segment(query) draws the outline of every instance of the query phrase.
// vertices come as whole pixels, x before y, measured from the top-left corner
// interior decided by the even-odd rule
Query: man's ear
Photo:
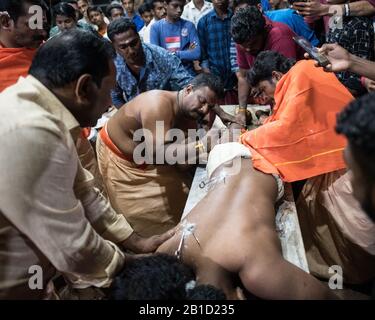
[[[281,72],[277,71],[272,71],[272,77],[277,81],[278,81],[282,78],[283,74]]]
[[[83,105],[90,103],[92,97],[92,93],[94,84],[92,77],[90,74],[84,74],[79,77],[79,78],[76,83],[75,88],[75,97],[78,104]]]
[[[188,93],[192,92],[193,88],[193,85],[190,84],[188,85],[184,88],[184,91],[185,95],[190,94]]]
[[[14,26],[14,22],[10,17],[7,11],[4,12],[0,11],[0,28],[5,30],[9,30],[13,28]]]

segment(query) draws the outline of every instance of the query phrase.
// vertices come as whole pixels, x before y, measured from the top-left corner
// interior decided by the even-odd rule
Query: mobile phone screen
[[[311,43],[304,38],[299,36],[295,36],[297,37],[293,37],[294,41],[304,49],[314,60],[318,61],[319,64],[324,67],[330,63],[328,59],[323,55],[319,53],[317,48],[313,46],[312,45]]]

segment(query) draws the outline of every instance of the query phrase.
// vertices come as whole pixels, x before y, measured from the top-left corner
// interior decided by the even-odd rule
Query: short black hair
[[[226,296],[223,291],[211,285],[198,285],[192,289],[187,292],[187,300],[226,300]]]
[[[152,8],[149,3],[145,3],[147,2],[143,3],[143,4],[139,6],[138,11],[140,15],[142,15],[146,12],[150,12],[152,9]]]
[[[349,142],[350,146],[355,149],[355,153],[353,155],[366,172],[371,175],[374,180],[375,178],[375,93],[369,93],[351,102],[337,117],[337,122],[336,129],[337,133],[345,135]]]
[[[185,0],[164,0],[164,2],[166,2],[168,4],[173,1],[176,1],[183,2],[184,6],[185,4]]]
[[[78,4],[78,1],[76,0],[66,0],[62,1],[70,4]]]
[[[94,81],[100,87],[103,78],[109,74],[110,70],[110,62],[115,56],[114,49],[110,43],[92,32],[79,29],[72,29],[59,34],[52,38],[40,47],[35,55],[28,74],[33,76],[49,88],[61,88],[71,83],[76,80],[82,75],[86,73],[92,75]]]
[[[112,297],[116,300],[183,300],[186,296],[186,286],[190,281],[194,281],[195,277],[193,271],[184,264],[179,261],[176,257],[164,254],[158,254],[147,257],[135,259],[127,263],[120,274],[114,280]]]
[[[9,15],[12,20],[16,23],[19,17],[26,15],[27,13],[25,10],[25,4],[37,5],[41,6],[44,10],[46,10],[46,6],[43,0],[1,0],[0,3],[0,12],[4,12],[4,11],[8,12]]]
[[[117,9],[122,11],[124,14],[124,8],[118,3],[113,3],[109,5],[108,5],[106,9],[106,13],[109,17],[111,16],[111,12],[113,9]]]
[[[107,34],[110,40],[113,42],[116,35],[127,32],[128,30],[132,30],[136,33],[138,34],[137,31],[136,25],[133,23],[131,19],[125,17],[121,17],[121,18],[115,20],[110,23],[107,30]]]
[[[173,256],[164,254],[157,254],[146,257],[136,258],[128,262],[123,269],[113,281],[110,291],[110,298],[114,300],[185,300],[191,297],[199,297],[199,299],[212,299],[214,289],[221,291],[211,286],[208,288],[203,284],[196,292],[195,285],[195,276],[193,270]],[[216,295],[222,298],[223,293]]]
[[[53,16],[56,18],[57,15],[60,15],[65,16],[71,18],[76,21],[76,11],[71,5],[66,2],[62,2],[57,4],[53,7]]]
[[[233,0],[232,5],[233,9],[234,9],[238,6],[244,4],[248,4],[250,6],[256,6],[260,4],[262,2],[259,0]]]
[[[101,6],[91,5],[93,6],[89,6],[87,9],[87,15],[89,16],[91,12],[95,11],[96,12],[100,12],[98,13],[104,14],[101,8],[99,7]]]
[[[155,4],[159,2],[159,3],[163,3],[166,1],[164,0],[146,0],[145,3],[149,4],[152,9],[156,8],[155,7]]]
[[[231,32],[233,39],[236,43],[241,44],[247,41],[252,39],[259,34],[263,34],[266,30],[266,21],[263,15],[256,6],[249,6],[251,7],[242,8],[237,11],[233,16],[231,20]]]
[[[296,62],[294,59],[288,58],[278,52],[266,50],[258,54],[255,60],[252,68],[248,71],[247,75],[247,79],[250,85],[254,87],[261,81],[266,80],[271,80],[273,71],[278,71],[282,73],[287,73],[290,69]]]
[[[224,96],[224,87],[220,77],[210,73],[209,74],[205,73],[201,73],[190,81],[190,83],[193,87],[193,90],[199,88],[203,87],[207,87],[215,93],[218,98],[223,98]]]

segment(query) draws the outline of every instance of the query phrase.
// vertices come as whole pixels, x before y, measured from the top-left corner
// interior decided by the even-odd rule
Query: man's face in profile
[[[46,15],[45,10],[42,17],[35,17],[35,11],[31,11],[31,13],[29,13],[30,4],[26,2],[24,5],[24,14],[19,17],[14,23],[12,33],[13,40],[17,45],[18,47],[33,48],[38,48],[48,37],[48,27]],[[40,29],[35,27],[35,19],[39,19],[39,18],[43,19],[43,27]]]
[[[182,97],[183,98],[179,99],[185,114],[189,119],[201,121],[203,120],[207,121],[208,120],[207,116],[210,112],[215,106],[217,102],[217,98],[215,92],[208,87],[200,87],[194,90],[192,86],[188,85],[183,91]]]

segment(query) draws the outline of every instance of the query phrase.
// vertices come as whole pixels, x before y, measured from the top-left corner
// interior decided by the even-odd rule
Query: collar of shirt
[[[229,9],[228,9],[225,17],[223,18],[225,19],[223,19],[219,16],[214,8],[213,7],[211,15],[215,17],[219,20],[221,20],[231,19],[232,15],[232,11]]]
[[[29,86],[31,90],[38,93],[38,96],[43,98],[37,100],[36,102],[44,109],[61,120],[68,129],[70,131],[75,133],[76,129],[80,127],[78,122],[68,109],[63,105],[57,97],[38,80],[29,74],[27,77],[19,80],[25,82],[25,84]],[[74,140],[77,137],[73,136]]]
[[[193,4],[193,1],[191,1],[185,6],[189,9],[192,10],[196,10],[200,12],[202,12],[208,9],[213,9],[212,4],[208,3],[210,2],[204,1],[204,3],[202,7],[200,11],[197,7],[196,9],[194,2]]]
[[[126,62],[122,56],[118,55],[115,60],[116,68],[124,71],[120,71],[120,74],[125,77],[126,85],[123,89],[127,95],[131,96],[135,86],[138,87],[138,83],[140,83],[145,75],[146,71],[153,68],[154,63],[151,51],[146,44],[142,43],[142,47],[145,55],[145,65],[141,68],[140,72],[139,81],[135,78],[126,63]],[[116,71],[119,73],[119,70]]]

